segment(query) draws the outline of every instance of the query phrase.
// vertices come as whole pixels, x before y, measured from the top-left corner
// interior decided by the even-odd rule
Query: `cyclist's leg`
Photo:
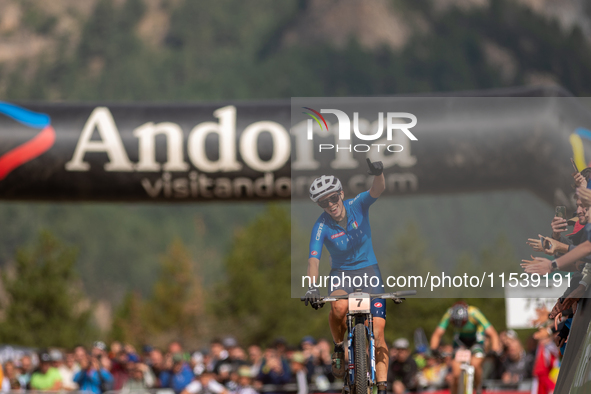
[[[345,356],[346,352],[345,347],[344,340],[346,332],[346,315],[348,307],[347,304],[347,300],[339,300],[331,303],[331,310],[329,314],[329,324],[335,345],[331,360],[332,373],[337,378],[343,378],[346,372],[345,365]],[[346,294],[345,290],[338,290],[331,293],[331,295],[337,295]]]
[[[387,380],[387,372],[389,363],[389,359],[388,350],[384,336],[384,332],[386,320],[383,318],[378,317],[374,317],[373,321],[374,335],[375,339],[376,361],[376,382],[382,382]]]
[[[329,324],[332,336],[335,343],[340,343],[344,341],[346,330],[346,316],[348,308],[348,300],[339,300],[337,301],[331,302],[331,309],[329,315]],[[331,295],[341,295],[348,294],[343,290],[336,290],[331,293]]]
[[[329,325],[335,346],[332,356],[332,371],[334,376],[338,378],[344,377],[345,373],[345,349],[344,340],[347,329],[346,324],[346,317],[348,310],[348,300],[339,300],[331,303],[331,309],[329,315]],[[350,290],[343,286],[333,286],[333,283],[331,279],[330,290],[329,295],[340,295],[349,294]],[[339,276],[342,271],[333,269],[330,273],[330,276]]]
[[[346,331],[346,315],[348,311],[348,301],[345,299],[331,302],[331,309],[329,315],[329,324],[333,340],[337,344],[343,342]],[[331,282],[330,280],[329,295],[344,295],[352,292],[352,290],[343,283],[337,282],[332,280],[333,277],[339,278],[348,274],[341,270],[332,268],[330,272]]]
[[[471,365],[474,366],[474,389],[477,390],[480,386],[482,379],[482,367],[484,359],[484,347],[480,344],[476,344],[471,348],[472,352]]]
[[[383,382],[387,381],[387,375],[389,363],[389,356],[384,334],[386,321],[386,307],[385,300],[380,298],[372,299],[371,308],[371,312],[373,316],[373,328],[375,343],[376,371],[376,382]],[[370,286],[364,290],[375,294],[384,292],[384,287],[379,268],[377,264],[369,267],[364,270],[370,279]],[[378,281],[371,281],[372,277],[378,278]]]

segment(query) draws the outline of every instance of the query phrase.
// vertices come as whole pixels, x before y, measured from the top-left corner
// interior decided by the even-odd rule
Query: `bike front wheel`
[[[459,376],[457,384],[458,384],[457,393],[460,394],[466,394],[466,374],[465,370],[462,369]]]
[[[366,329],[364,323],[357,323],[354,328],[354,347],[355,355],[354,353],[355,373],[355,388],[356,394],[368,394],[368,363],[367,352]]]

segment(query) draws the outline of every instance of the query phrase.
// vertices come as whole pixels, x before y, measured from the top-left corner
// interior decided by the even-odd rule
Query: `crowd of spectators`
[[[591,212],[591,168],[586,168],[580,172],[576,171],[572,174],[574,181],[576,211],[574,215],[566,215],[566,207],[557,206],[554,217],[550,224],[552,234],[548,237],[539,234],[537,238],[528,238],[528,243],[535,251],[544,253],[549,256],[554,256],[554,261],[544,257],[536,257],[531,260],[522,260],[525,273],[552,276],[568,271],[570,276],[569,286],[563,295],[557,301],[551,311],[543,309],[538,311],[538,318],[534,323],[540,328],[534,336],[539,343],[533,373],[538,385],[538,393],[551,393],[555,387],[555,380],[552,375],[553,366],[566,349],[574,316],[582,299],[589,296],[589,286],[591,282],[591,221],[589,216]]]
[[[284,392],[286,385],[291,385],[288,391],[304,394],[311,392],[341,391],[331,372],[331,343],[324,339],[317,340],[308,336],[303,338],[298,346],[290,345],[280,338],[264,349],[257,345],[241,347],[233,337],[212,341],[207,349],[188,353],[179,342],[171,342],[166,350],[145,346],[139,352],[132,345],[113,342],[108,348],[104,342],[96,341],[90,351],[79,345],[70,351],[55,349],[29,354],[3,363],[2,391],[38,390],[42,391],[77,390],[98,394],[113,390],[122,392],[166,388],[177,394],[255,394],[259,392]],[[408,340],[401,338],[393,342],[390,351],[391,360],[388,373],[389,391],[396,394],[408,391],[426,391],[448,387],[451,379],[451,362],[453,358],[452,345],[441,345],[437,356],[412,349]],[[501,333],[505,353],[499,358],[492,358],[486,362],[486,378],[499,380],[509,384],[531,378],[535,348],[524,349],[513,330]]]
[[[2,383],[1,391],[37,390],[41,391],[78,390],[98,394],[108,391],[131,391],[166,388],[177,394],[213,393],[218,394],[253,394],[261,391],[262,385],[276,385],[295,384],[301,394],[308,392],[308,385],[313,383],[315,390],[327,391],[334,379],[331,373],[330,344],[325,340],[316,341],[311,337],[305,337],[298,347],[289,346],[284,340],[278,339],[270,346],[264,349],[257,345],[252,345],[247,348],[240,347],[234,338],[228,337],[221,340],[213,340],[207,349],[188,353],[179,342],[173,342],[164,350],[145,345],[139,352],[132,345],[114,342],[107,348],[105,343],[97,340],[89,351],[81,345],[69,351],[55,349],[27,354],[4,362],[0,379]]]

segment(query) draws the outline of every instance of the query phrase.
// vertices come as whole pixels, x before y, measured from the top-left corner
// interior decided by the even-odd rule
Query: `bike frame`
[[[346,316],[347,322],[347,345],[349,352],[349,362],[348,367],[349,371],[345,375],[345,388],[352,392],[351,388],[355,385],[355,359],[354,338],[355,332],[354,327],[361,322],[365,327],[364,331],[369,344],[368,387],[373,387],[376,383],[375,339],[373,329],[373,315],[366,310],[362,312],[358,311],[353,313],[349,311]],[[374,294],[362,293],[369,297],[370,301],[376,298],[393,299],[398,303],[402,302],[405,296],[417,295],[415,290],[409,290],[392,293]],[[355,294],[359,295],[361,293],[358,292],[350,294],[324,297],[319,301],[323,303],[346,299]],[[305,297],[300,299],[305,302]],[[355,393],[358,394],[367,394],[365,393]]]

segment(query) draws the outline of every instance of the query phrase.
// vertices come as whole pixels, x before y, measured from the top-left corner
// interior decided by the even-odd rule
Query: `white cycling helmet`
[[[334,176],[330,175],[323,175],[323,176],[316,178],[312,183],[309,190],[311,200],[316,203],[322,197],[331,193],[341,191],[342,187],[340,180]]]

